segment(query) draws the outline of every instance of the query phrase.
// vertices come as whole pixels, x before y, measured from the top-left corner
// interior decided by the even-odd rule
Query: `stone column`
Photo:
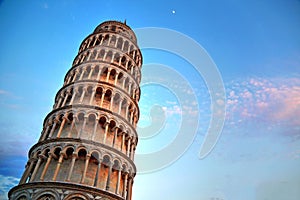
[[[69,84],[71,81],[72,76],[70,75],[67,80],[66,84]]]
[[[61,107],[65,106],[67,100],[70,94],[69,90],[68,92],[67,90],[66,95],[62,104]]]
[[[104,106],[103,105],[104,98],[105,94],[105,91],[102,91],[101,99],[100,103],[100,107]]]
[[[86,60],[87,61],[89,61],[91,56],[94,52],[90,51],[89,50],[87,54],[89,55],[88,56]]]
[[[128,92],[130,96],[132,95],[130,95],[131,93],[132,82],[129,82],[129,87]]]
[[[84,68],[81,73],[80,76],[79,80],[82,80],[83,76],[86,71],[86,69]]]
[[[95,135],[97,131],[98,121],[100,119],[96,118],[95,117],[95,122],[92,135],[91,136],[91,140],[94,140]]]
[[[66,181],[70,181],[71,177],[71,176],[73,172],[74,165],[77,157],[77,155],[78,154],[74,153],[73,152],[72,157],[71,163],[68,175]]]
[[[49,130],[50,125],[49,124],[45,125],[47,126],[45,131],[44,131],[40,140],[41,141],[45,140],[48,132]]]
[[[101,69],[99,65],[99,70],[97,76],[96,80],[97,78],[97,81],[99,81],[101,73]]]
[[[113,104],[114,96],[115,96],[112,92],[111,96],[110,105],[109,103],[109,108],[107,109],[111,110],[113,108]]]
[[[129,157],[130,150],[131,146],[131,138],[129,138],[128,141],[127,147],[127,151],[126,155]]]
[[[106,78],[106,82],[108,82],[109,81],[110,71],[112,71],[108,69],[107,77]]]
[[[62,100],[62,95],[60,94],[58,101],[55,107],[55,109],[59,108],[60,104]]]
[[[108,190],[109,190],[110,186],[110,180],[112,169],[112,163],[109,163],[109,169],[107,178],[106,185],[105,189]]]
[[[76,69],[74,75],[72,82],[75,82],[76,78],[76,77],[78,74],[78,69]]]
[[[133,123],[134,128],[136,128],[137,122],[137,117],[133,117],[135,118],[133,119],[134,121],[134,125]]]
[[[37,163],[33,172],[29,181],[30,182],[32,182],[34,179],[39,168],[42,161],[45,157],[45,156],[40,154],[38,157],[39,157]]]
[[[94,97],[96,93],[96,88],[93,88],[93,89],[89,103],[89,105],[92,105],[94,100]]]
[[[128,189],[127,200],[131,200],[132,192],[132,184],[133,178],[131,177],[129,177],[128,185]]]
[[[126,90],[125,89],[125,85],[126,79],[127,78],[123,77],[123,80],[122,89]]]
[[[132,150],[131,156],[131,160],[134,161],[134,158],[136,146],[134,146],[134,148]]]
[[[131,72],[130,70],[131,75],[133,75],[134,67],[134,65],[131,66]]]
[[[120,115],[121,115],[122,105],[122,100],[120,96],[119,108],[118,113]]]
[[[115,53],[112,53],[112,57],[110,62],[113,63],[114,61],[114,59]]]
[[[122,136],[122,140],[121,144],[120,151],[123,152],[123,148],[125,144],[125,134],[123,131]]]
[[[106,123],[105,126],[105,131],[103,140],[103,144],[107,143],[106,142],[106,138],[107,136],[109,123]]]
[[[87,154],[86,157],[84,169],[81,180],[81,183],[84,183],[85,179],[88,166],[91,155]]]
[[[98,187],[99,187],[98,179],[100,172],[101,168],[101,164],[102,160],[99,158],[98,162],[97,169],[95,177],[93,186]]]
[[[120,55],[118,63],[119,66],[121,66],[121,62],[122,58],[121,55]]]
[[[133,60],[135,60],[135,55],[136,51],[134,49],[133,53],[133,57],[132,55]]]
[[[75,87],[73,90],[73,93],[71,99],[69,103],[69,105],[72,105],[76,96],[77,90]]]
[[[61,137],[60,136],[66,121],[66,117],[63,117],[63,119],[58,132],[57,134],[57,138]]]
[[[48,154],[48,158],[43,170],[41,175],[40,180],[43,181],[44,179],[44,177],[47,171],[52,158],[52,153],[49,152]]]
[[[121,49],[123,52],[125,42],[123,41]]]
[[[119,37],[116,37],[115,46],[114,46],[116,49],[118,41]]]
[[[81,105],[86,91],[88,89],[85,87],[84,86],[82,92],[79,102]]]
[[[119,73],[117,73],[115,77],[114,83],[115,87],[117,84]]]
[[[86,56],[86,54],[85,52],[82,56],[81,60],[80,61],[81,64],[84,60]]]
[[[89,40],[87,44],[88,45],[83,48],[88,48],[92,40]],[[96,39],[95,40],[96,42]]]
[[[87,116],[84,116],[83,124],[79,132],[77,137],[80,138],[81,138],[81,136],[85,128],[87,119]]]
[[[115,131],[112,143],[112,147],[114,147],[117,137],[118,130],[118,126],[117,128],[116,126]]]
[[[94,46],[95,46],[97,41],[99,38],[100,37],[95,37],[95,39],[93,45]]]
[[[95,60],[97,60],[99,56],[99,51],[96,50],[96,53]]]
[[[30,174],[31,171],[33,167],[34,163],[36,159],[31,158],[29,162],[28,161],[26,169],[21,179],[19,184],[21,184],[25,183]]]
[[[73,118],[69,132],[67,136],[69,139],[71,137],[73,128],[74,128],[75,123],[76,119],[77,118],[73,116]]]
[[[102,60],[105,61],[106,59],[107,53],[106,49]]]
[[[130,43],[128,43],[128,47],[127,52],[129,56],[130,54],[131,47],[130,49],[131,46]]]
[[[127,185],[128,173],[125,173],[125,175],[123,185],[123,197],[126,198],[127,194]]]
[[[53,135],[53,133],[57,124],[58,120],[57,122],[57,119],[55,119],[53,124],[52,127],[52,128],[48,137],[49,138],[51,138]]]
[[[60,157],[59,157],[57,165],[52,179],[54,181],[56,181],[57,176],[61,166],[62,160],[63,162],[64,154],[62,153],[60,153]]]
[[[115,193],[118,194],[119,194],[120,181],[121,175],[121,166],[118,171],[118,175],[116,189]]]
[[[135,145],[134,144],[134,143],[131,144],[130,155],[130,159],[134,160],[133,159],[133,150]]]
[[[128,114],[129,108],[127,103],[126,108],[126,110],[124,118],[127,120],[128,120]]]
[[[102,44],[104,39],[104,35],[101,39],[100,44],[101,46]]]
[[[92,74],[94,70],[95,66],[92,66],[89,74],[88,79],[91,79]]]
[[[131,124],[133,121],[133,114],[134,114],[133,110],[131,110],[130,115],[130,120],[129,120]]]
[[[111,38],[110,34],[109,37],[108,41],[107,46],[110,46]]]

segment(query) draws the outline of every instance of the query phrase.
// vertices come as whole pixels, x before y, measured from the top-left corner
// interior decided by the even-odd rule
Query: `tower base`
[[[61,182],[36,182],[32,183],[28,183],[19,185],[15,187],[10,190],[8,195],[10,200],[125,200],[125,198],[121,196],[114,194],[104,190],[100,190],[97,188],[89,187],[82,185],[70,183]]]

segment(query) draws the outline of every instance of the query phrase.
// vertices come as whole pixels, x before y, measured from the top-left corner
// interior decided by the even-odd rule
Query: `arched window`
[[[55,199],[52,195],[48,194],[44,194],[37,199],[38,200],[55,200]]]
[[[86,198],[85,195],[78,193],[76,194],[72,194],[67,196],[64,200],[87,200],[87,196]]]
[[[27,200],[26,196],[24,195],[23,195],[16,200]]]
[[[123,41],[123,39],[121,38],[119,38],[117,43],[117,47],[118,49],[122,49]]]

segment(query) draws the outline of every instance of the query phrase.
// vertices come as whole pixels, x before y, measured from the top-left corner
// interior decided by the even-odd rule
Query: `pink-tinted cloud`
[[[243,120],[261,120],[276,123],[283,123],[296,126],[300,126],[300,79],[296,78],[275,78],[271,79],[259,78],[252,78],[244,81],[235,81],[228,87],[227,104],[227,118],[230,120],[235,120],[239,118]]]

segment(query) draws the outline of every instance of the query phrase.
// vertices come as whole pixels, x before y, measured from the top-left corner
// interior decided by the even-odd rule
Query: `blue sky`
[[[164,148],[175,138],[183,118],[189,116],[189,129],[198,128],[195,136],[186,152],[175,162],[161,169],[148,173],[138,174],[135,179],[133,199],[171,199],[210,200],[217,198],[233,200],[251,200],[276,199],[295,200],[300,198],[300,120],[300,2],[295,0],[256,1],[131,1],[0,1],[1,46],[0,51],[0,125],[0,198],[4,197],[11,186],[16,184],[22,173],[27,159],[27,151],[37,140],[41,131],[44,117],[51,111],[55,95],[63,83],[63,79],[77,53],[80,43],[97,25],[106,20],[127,20],[127,24],[133,28],[157,27],[171,29],[186,35],[202,46],[208,53],[220,72],[226,91],[226,119],[221,136],[212,152],[203,159],[199,159],[199,151],[207,131],[212,114],[210,93],[204,79],[192,65],[179,55],[156,49],[142,49],[144,64],[143,75],[144,79],[153,75],[146,73],[153,63],[164,65],[181,75],[190,88],[182,87],[182,83],[175,80],[170,81],[170,87],[164,87],[160,84],[146,84],[142,86],[142,94],[140,102],[141,114],[139,125],[141,131],[152,124],[150,112],[155,104],[163,110],[164,123],[160,130],[148,139],[141,134],[136,154],[149,154]],[[180,102],[177,92],[194,95],[197,101]],[[166,75],[166,81],[171,77]]]

